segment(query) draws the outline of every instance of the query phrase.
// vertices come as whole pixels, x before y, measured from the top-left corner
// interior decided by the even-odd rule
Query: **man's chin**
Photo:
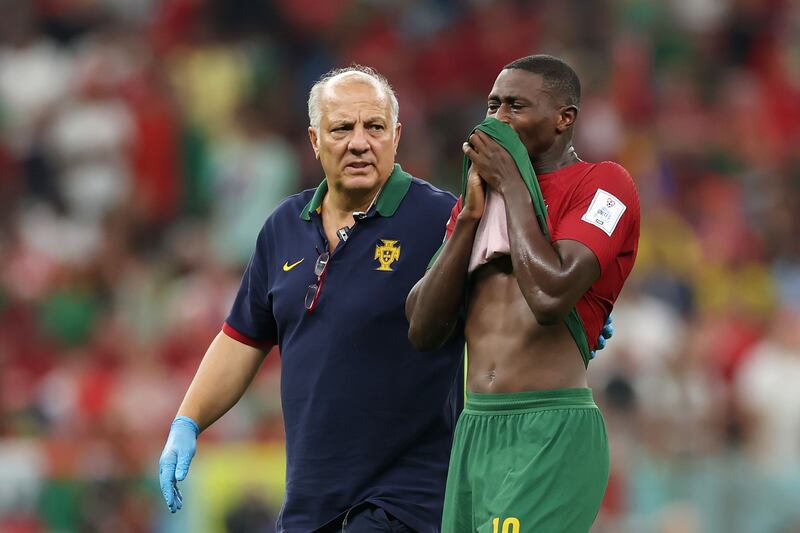
[[[372,172],[356,173],[345,173],[342,177],[342,185],[349,190],[370,190],[375,188],[381,181],[378,173],[373,170]]]

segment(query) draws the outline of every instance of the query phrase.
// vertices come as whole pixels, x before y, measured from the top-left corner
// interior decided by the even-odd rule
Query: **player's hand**
[[[601,331],[598,341],[596,350],[592,351],[592,358],[596,357],[596,352],[603,349],[606,345],[608,339],[612,337],[614,333],[614,329],[612,325],[613,317],[610,313]]]
[[[460,216],[473,220],[479,220],[482,216],[485,206],[485,183],[481,178],[473,164],[469,170],[465,203],[461,212]]]
[[[161,491],[167,505],[172,513],[182,508],[182,496],[177,486],[177,482],[185,479],[191,462],[196,450],[196,444],[199,427],[195,421],[188,417],[178,415],[172,423],[166,444],[160,458],[159,465],[159,479]]]
[[[463,144],[463,151],[469,157],[481,178],[492,188],[504,195],[508,186],[525,186],[515,162],[507,150],[482,131],[476,131],[470,135],[468,142]]]

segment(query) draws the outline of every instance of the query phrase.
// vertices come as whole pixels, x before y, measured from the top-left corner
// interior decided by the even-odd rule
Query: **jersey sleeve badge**
[[[581,219],[599,228],[609,236],[611,236],[624,212],[626,209],[626,205],[613,195],[602,189],[598,189],[595,194],[590,204],[588,209]]]

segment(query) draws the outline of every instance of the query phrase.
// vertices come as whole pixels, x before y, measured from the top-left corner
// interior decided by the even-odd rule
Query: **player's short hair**
[[[355,64],[348,67],[333,69],[323,75],[312,87],[309,93],[308,104],[308,110],[310,125],[318,134],[321,121],[321,111],[320,106],[322,93],[330,82],[351,76],[361,78],[375,85],[389,100],[392,130],[397,123],[399,112],[399,104],[394,91],[386,78],[370,67]]]
[[[580,81],[575,71],[564,61],[554,56],[539,54],[520,58],[506,65],[503,69],[522,69],[542,76],[544,81],[544,89],[562,104],[580,107],[581,91]]]

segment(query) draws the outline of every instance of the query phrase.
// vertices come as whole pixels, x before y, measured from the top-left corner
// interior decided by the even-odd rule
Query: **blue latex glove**
[[[614,333],[614,329],[612,325],[613,319],[612,315],[610,314],[607,319],[602,329],[599,337],[596,350],[592,351],[592,358],[596,358],[596,352],[603,349],[606,345],[607,340],[611,338]]]
[[[166,503],[172,513],[182,508],[182,496],[177,486],[177,482],[185,480],[191,461],[195,454],[197,437],[200,431],[198,424],[189,417],[179,416],[172,422],[166,444],[159,460],[159,480],[162,493]]]

